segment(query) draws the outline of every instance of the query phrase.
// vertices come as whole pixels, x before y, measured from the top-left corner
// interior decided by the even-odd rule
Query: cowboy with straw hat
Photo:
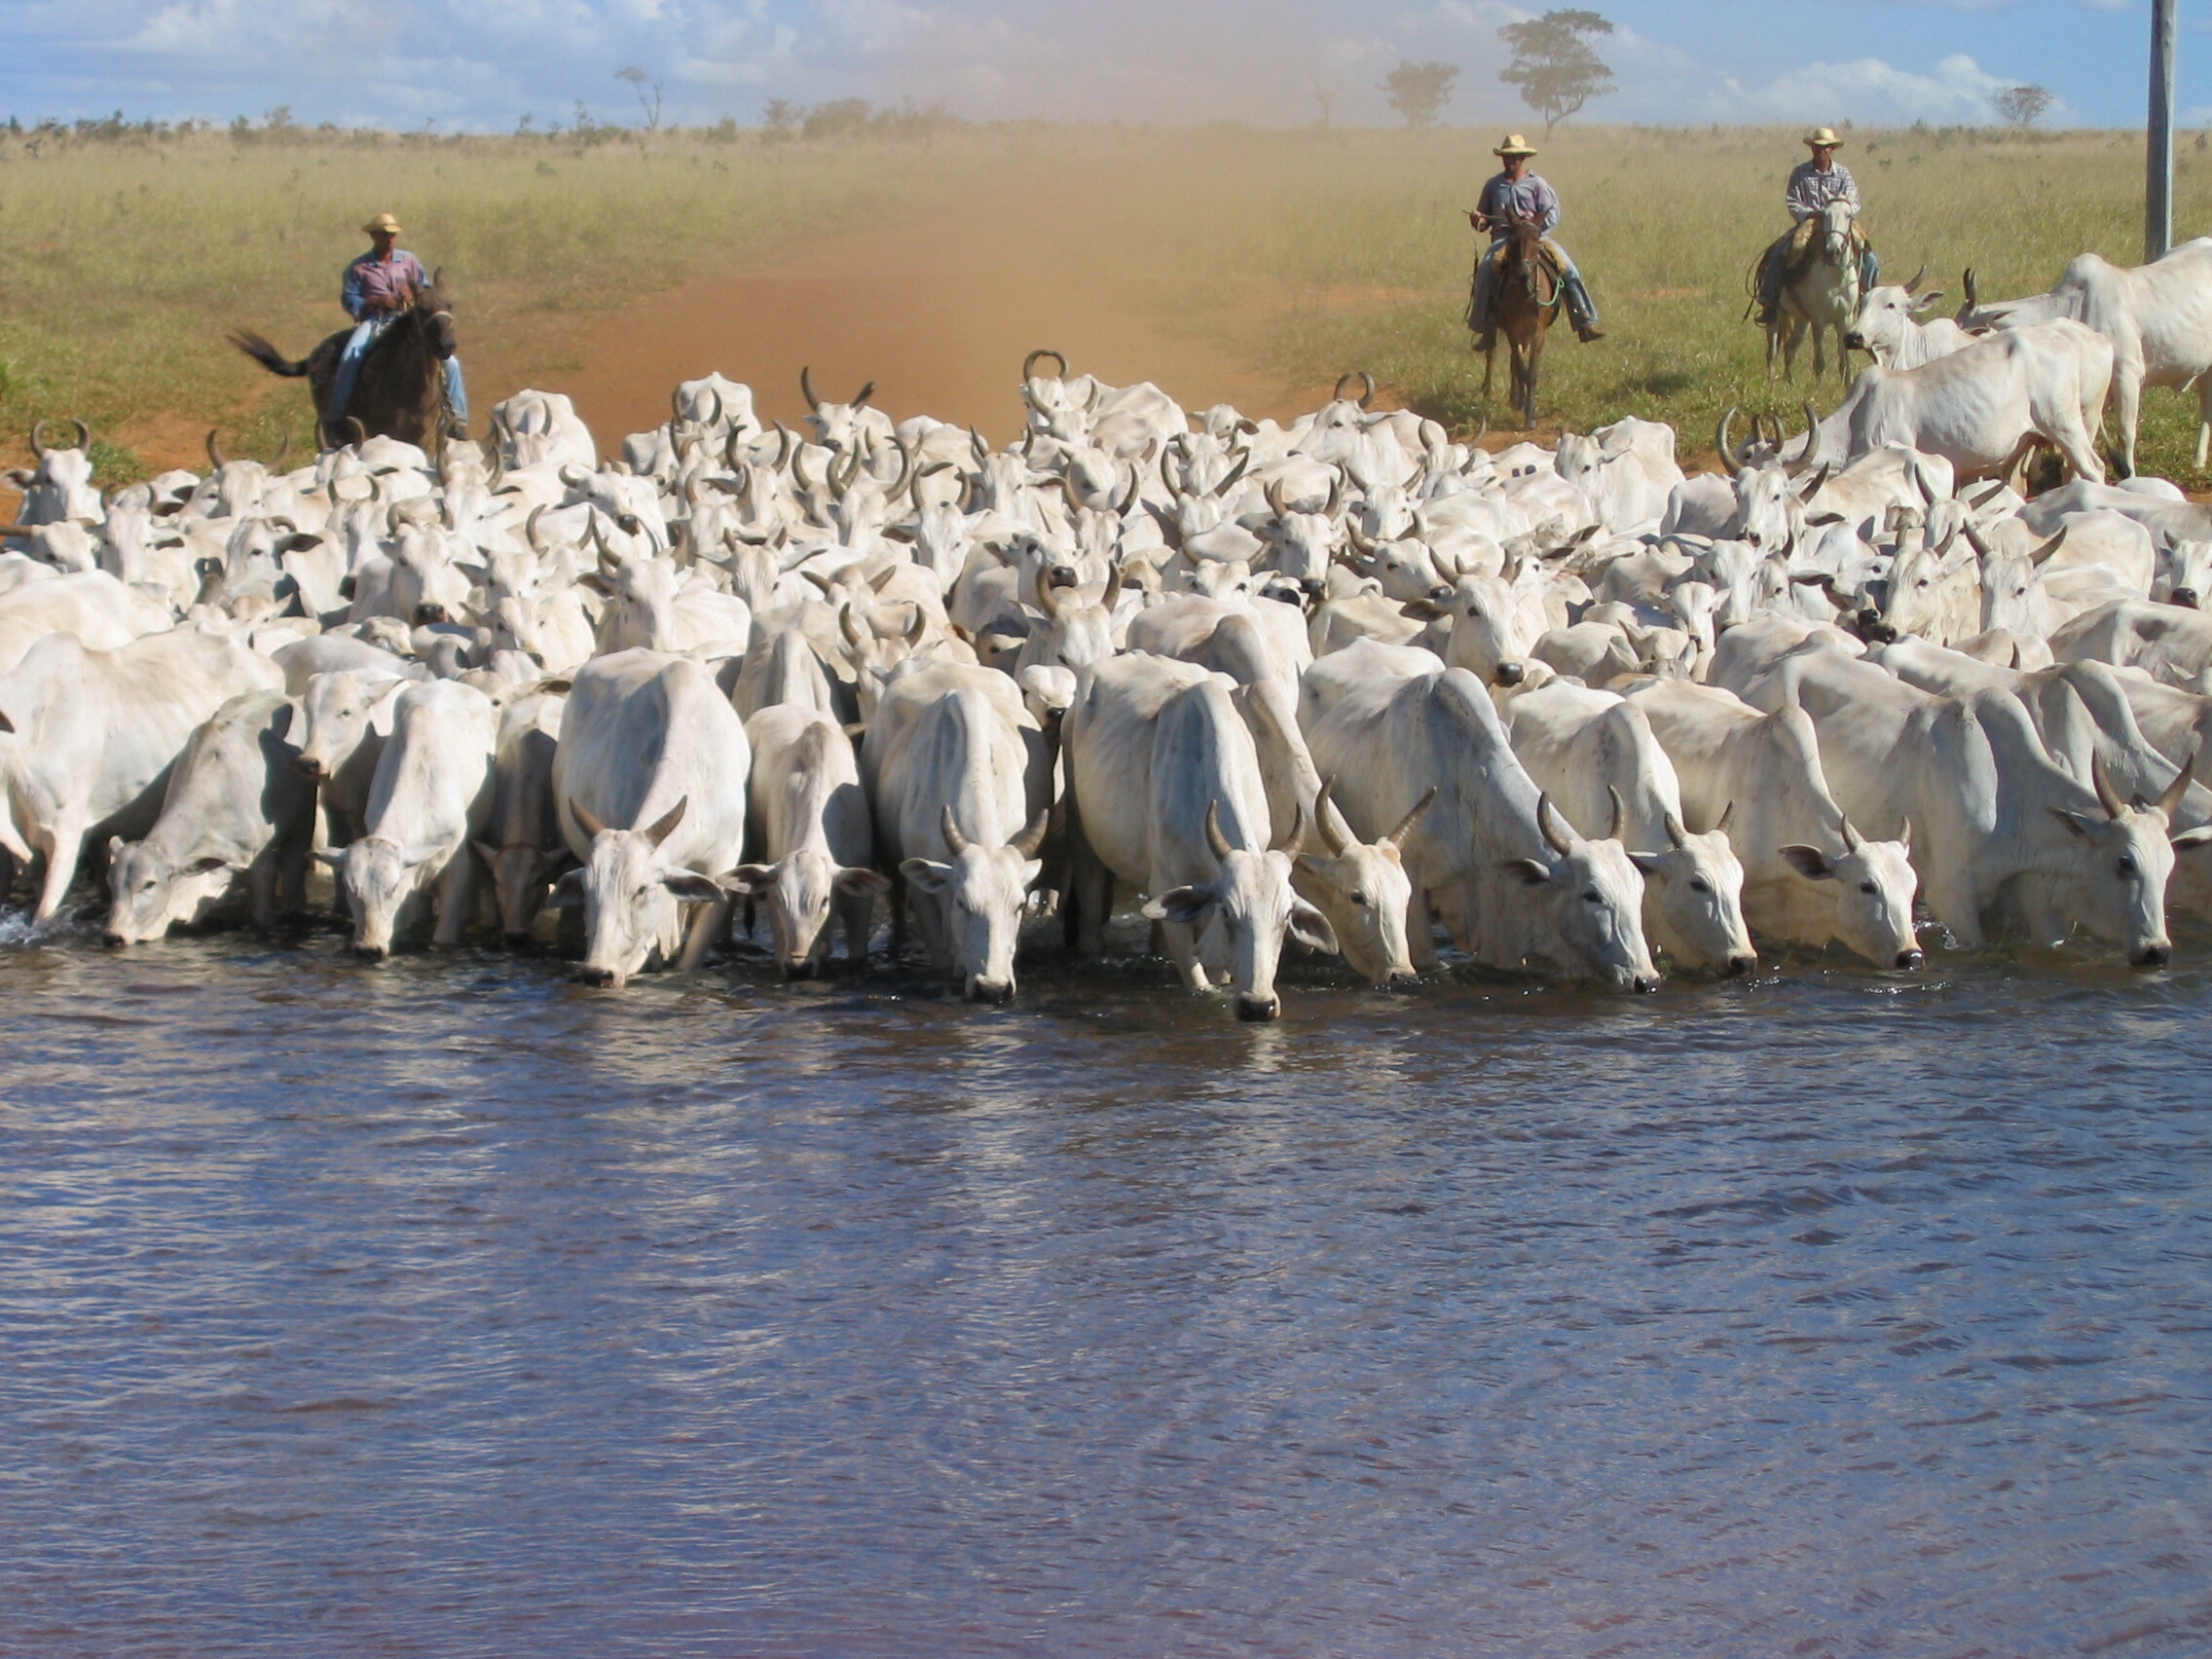
[[[383,332],[414,304],[418,291],[430,285],[428,275],[417,256],[396,246],[402,228],[390,211],[379,212],[360,228],[372,240],[372,248],[348,265],[342,284],[342,305],[356,324],[342,353],[324,422],[341,432],[362,361]],[[460,358],[455,354],[442,362],[454,424],[464,434],[467,421],[467,404]]]
[[[1772,244],[1763,257],[1759,278],[1757,321],[1764,328],[1774,323],[1793,245],[1798,241],[1802,225],[1821,216],[1830,202],[1848,200],[1855,217],[1862,210],[1854,176],[1834,159],[1843,142],[1832,128],[1822,126],[1808,131],[1803,140],[1813,157],[1792,169],[1786,190],[1785,204],[1793,221],[1793,229]],[[1879,264],[1869,247],[1863,254],[1862,293],[1874,286]]]
[[[1477,268],[1468,324],[1478,335],[1474,350],[1484,353],[1494,348],[1494,310],[1497,271],[1513,221],[1534,221],[1545,244],[1560,268],[1569,320],[1583,343],[1604,338],[1595,305],[1572,258],[1549,235],[1562,217],[1561,200],[1546,180],[1528,170],[1528,161],[1538,152],[1519,133],[1511,133],[1493,150],[1504,169],[1487,182],[1469,218],[1478,230],[1489,230],[1493,240]]]

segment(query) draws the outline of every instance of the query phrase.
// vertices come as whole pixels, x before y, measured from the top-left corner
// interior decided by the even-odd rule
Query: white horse
[[[1809,331],[1812,339],[1816,381],[1825,373],[1825,336],[1834,332],[1839,373],[1848,386],[1852,373],[1844,341],[1857,319],[1862,298],[1860,250],[1856,243],[1853,206],[1847,200],[1830,201],[1820,215],[1816,256],[1801,274],[1784,283],[1775,322],[1767,328],[1767,370],[1772,376],[1779,351],[1786,379],[1793,379],[1794,362],[1801,338]]]

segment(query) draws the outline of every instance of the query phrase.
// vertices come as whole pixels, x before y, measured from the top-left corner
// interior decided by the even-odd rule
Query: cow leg
[[[2078,476],[2101,484],[2105,481],[2105,468],[2096,454],[2092,437],[2081,422],[2076,411],[2067,409],[2056,412],[2060,418],[2050,423],[2052,429],[2047,435],[2058,448]],[[2132,473],[2132,456],[2123,455],[2123,464]],[[2129,452],[2132,447],[2132,425],[2127,428]]]
[[[47,851],[47,863],[35,918],[40,923],[51,920],[60,909],[76,875],[82,852],[83,829],[63,822],[53,830]]]
[[[1439,958],[1434,936],[1434,926],[1426,894],[1417,882],[1409,897],[1406,920],[1406,935],[1409,958],[1418,972],[1430,972],[1437,966]]]
[[[432,940],[433,945],[447,947],[459,945],[469,918],[474,888],[472,877],[475,858],[472,850],[464,843],[443,871],[438,881],[437,915]]]
[[[276,848],[269,848],[254,860],[247,872],[251,900],[253,924],[257,930],[265,934],[274,930],[276,922],[277,871],[277,856]]]
[[[700,904],[691,920],[677,967],[682,973],[698,969],[715,940],[727,932],[731,906],[727,899]]]
[[[1193,928],[1188,924],[1162,921],[1160,927],[1161,941],[1188,989],[1196,991],[1209,990],[1212,984],[1210,977],[1198,959]]]
[[[845,940],[847,961],[854,969],[865,969],[868,960],[872,930],[873,897],[866,893],[840,895],[836,903],[840,925]]]
[[[1063,923],[1063,942],[1081,955],[1097,956],[1103,949],[1103,934],[1110,920],[1114,892],[1114,876],[1088,840],[1071,792],[1066,822],[1065,845],[1067,850],[1069,890]]]
[[[2136,473],[2136,452],[2142,380],[2142,369],[2116,365],[2114,387],[2120,439],[2120,456],[2126,477]],[[2082,475],[2103,483],[2103,472],[2101,464],[2094,473],[2083,471]]]

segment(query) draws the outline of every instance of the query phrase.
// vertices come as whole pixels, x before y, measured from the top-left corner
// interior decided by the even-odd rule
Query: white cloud
[[[2014,82],[1988,74],[1968,55],[1945,56],[1929,75],[1896,67],[1881,58],[1866,57],[1838,62],[1817,62],[1788,71],[1757,87],[1725,78],[1699,100],[1698,115],[1715,120],[1842,121],[1875,125],[1901,125],[1923,120],[1938,124],[1985,124],[1995,119],[1989,98]]]

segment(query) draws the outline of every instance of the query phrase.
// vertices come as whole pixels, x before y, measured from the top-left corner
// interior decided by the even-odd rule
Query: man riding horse
[[[1498,274],[1514,223],[1532,223],[1541,237],[1542,246],[1558,267],[1569,320],[1584,344],[1604,338],[1596,307],[1572,259],[1550,234],[1563,216],[1559,195],[1542,177],[1528,170],[1528,160],[1538,152],[1516,132],[1493,151],[1504,167],[1485,184],[1470,218],[1478,230],[1488,231],[1493,240],[1477,268],[1467,325],[1476,333],[1475,351],[1486,354],[1494,350]]]
[[[275,375],[308,379],[316,410],[319,440],[331,444],[346,443],[349,430],[436,447],[449,438],[465,438],[468,413],[461,364],[456,350],[452,309],[435,274],[426,273],[416,256],[396,246],[401,228],[390,213],[381,213],[362,228],[372,240],[372,249],[350,263],[344,274],[341,298],[352,325],[330,336],[300,361],[289,360],[266,339],[246,329],[232,333],[232,342]]]
[[[1761,328],[1773,329],[1777,323],[1783,287],[1788,276],[1808,262],[1816,248],[1821,221],[1830,203],[1846,202],[1855,219],[1862,207],[1853,174],[1834,159],[1842,141],[1831,128],[1822,127],[1808,132],[1803,141],[1811,151],[1811,159],[1795,166],[1788,177],[1784,203],[1792,220],[1792,229],[1775,241],[1762,257],[1758,283],[1756,319]],[[1862,237],[1860,293],[1874,287],[1879,268],[1875,254]]]

